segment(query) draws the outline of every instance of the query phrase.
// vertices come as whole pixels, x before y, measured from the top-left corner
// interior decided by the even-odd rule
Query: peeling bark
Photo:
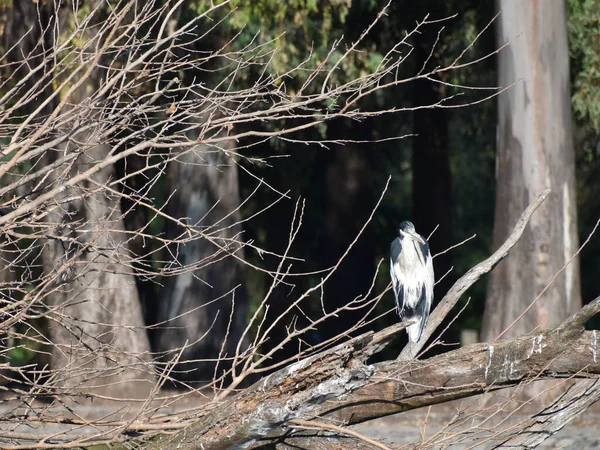
[[[498,97],[498,131],[496,208],[494,224],[494,247],[504,241],[519,214],[535,195],[548,188],[553,189],[549,199],[530,222],[521,240],[511,253],[511,258],[501,263],[492,275],[489,283],[482,332],[482,341],[495,340],[529,305],[551,283],[543,296],[505,335],[515,336],[529,332],[537,327],[553,328],[581,306],[578,259],[574,259],[564,271],[556,276],[575,253],[578,246],[572,132],[566,27],[564,2],[551,2],[503,0],[497,3],[501,12],[497,22],[498,45],[515,40],[499,54],[499,86],[516,85]]]

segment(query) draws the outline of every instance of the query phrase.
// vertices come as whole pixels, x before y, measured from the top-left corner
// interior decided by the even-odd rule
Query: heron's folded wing
[[[398,312],[400,314],[404,306],[404,298],[401,280],[397,272],[398,268],[397,263],[402,247],[400,239],[396,238],[391,244],[390,251],[390,274]]]
[[[423,265],[426,265],[427,261],[426,257],[430,256],[430,251],[429,246],[426,240],[424,238],[424,243],[415,242],[415,243],[418,247],[419,251],[419,256],[420,260]]]
[[[427,306],[427,312],[428,314],[432,303],[434,291],[435,279],[432,260],[429,247],[427,242],[425,240],[425,244],[419,244],[423,253],[425,257],[425,261],[424,261],[426,277],[423,295]]]

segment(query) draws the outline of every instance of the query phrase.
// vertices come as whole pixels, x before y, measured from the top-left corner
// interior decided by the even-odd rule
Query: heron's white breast
[[[422,290],[428,277],[428,270],[425,262],[428,255],[423,255],[420,257],[415,248],[415,243],[410,242],[405,242],[398,258],[394,265],[394,269],[404,288],[404,302],[407,307],[415,307],[420,298]]]

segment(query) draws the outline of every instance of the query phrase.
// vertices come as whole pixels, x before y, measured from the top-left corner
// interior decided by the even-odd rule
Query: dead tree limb
[[[328,399],[337,398],[364,386],[371,381],[371,366],[365,364],[368,358],[379,351],[400,331],[406,327],[408,323],[401,323],[385,329],[377,333],[369,332],[323,352],[302,360],[266,377],[236,396],[224,402],[209,414],[187,428],[170,437],[160,437],[148,448],[157,449],[174,448],[185,449],[200,448],[217,450],[246,447],[279,428],[290,420],[311,418],[319,415],[319,407]]]
[[[255,448],[266,444],[265,438],[276,442],[289,432],[292,420],[317,420],[341,426],[357,423],[395,413],[517,385],[532,379],[580,377],[584,378],[600,374],[600,362],[596,356],[595,332],[584,332],[583,325],[587,319],[600,311],[600,297],[556,329],[518,337],[495,344],[477,344],[421,361],[390,361],[369,365],[365,364],[367,358],[383,347],[405,324],[399,324],[374,334],[368,333],[276,372],[224,403],[189,427],[174,435],[155,442],[150,448],[215,449],[238,448]]]
[[[320,415],[345,425],[358,423],[378,417],[513,386],[531,379],[550,379],[576,377],[584,378],[600,374],[600,356],[596,352],[596,331],[584,332],[583,322],[600,311],[600,296],[556,329],[522,336],[493,344],[475,344],[425,360],[408,362],[388,361],[372,365],[374,371],[373,380],[380,380],[356,391],[337,402],[328,402],[329,410]]]
[[[525,450],[534,449],[545,440],[560,430],[568,423],[600,399],[600,379],[597,378],[593,380],[579,381],[573,385],[555,401],[549,406],[532,417],[516,429],[510,431],[509,435],[501,444],[490,447],[495,450]]]
[[[512,232],[505,242],[489,257],[471,269],[456,282],[440,302],[431,315],[419,343],[410,342],[402,351],[398,357],[399,360],[410,360],[414,359],[427,342],[434,332],[458,301],[464,292],[469,288],[484,275],[491,271],[501,260],[507,256],[510,249],[517,243],[525,229],[531,216],[547,197],[550,193],[550,189],[546,189],[543,193],[538,196],[534,202],[530,204],[522,214],[516,224]]]
[[[337,401],[328,401],[323,407],[332,406],[331,410],[323,412],[318,419],[344,426],[395,413],[517,385],[532,379],[587,377],[593,376],[595,380],[578,382],[551,405],[516,428],[513,428],[492,440],[504,442],[493,449],[532,449],[559,430],[600,398],[600,383],[596,377],[600,372],[597,351],[597,331],[585,332],[583,328],[587,320],[600,311],[600,296],[554,330],[518,337],[497,345],[477,344],[423,361],[402,362],[397,361],[374,364],[372,380],[383,380],[368,385]],[[338,449],[340,444],[327,435],[304,435],[297,433],[286,434],[283,428],[279,436],[270,442],[279,449],[301,448]],[[345,438],[351,448],[370,448],[367,444]],[[249,447],[259,449],[263,446]]]
[[[579,381],[572,386],[550,405],[516,428],[507,433],[500,439],[502,443],[491,447],[495,450],[506,449],[532,449],[536,447],[549,437],[559,431],[568,423],[600,399],[600,379],[597,378],[593,380]],[[558,327],[558,332],[563,334],[571,332],[576,333],[584,327],[585,323],[596,311],[599,298],[583,308]],[[597,332],[592,330],[591,335],[592,343],[589,347],[594,364],[598,358],[597,349]]]

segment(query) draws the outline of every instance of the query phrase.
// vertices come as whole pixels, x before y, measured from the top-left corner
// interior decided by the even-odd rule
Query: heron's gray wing
[[[402,249],[402,245],[400,240],[401,239],[397,238],[392,241],[392,242],[390,246],[390,252],[391,260],[395,262],[398,258],[400,255]]]
[[[422,318],[418,335],[420,340],[422,332],[427,324],[433,299],[435,282],[432,259],[427,241],[425,244],[419,244],[421,248],[420,249],[425,259],[424,264],[426,277],[421,289],[420,298],[415,309],[418,315]]]
[[[429,246],[424,237],[423,239],[424,243],[421,243],[417,241],[415,241],[415,245],[417,245],[420,260],[423,265],[426,265],[427,261],[427,257],[430,257],[430,251]],[[425,258],[423,259],[420,258]]]
[[[390,248],[390,274],[392,282],[392,285],[395,297],[398,315],[402,312],[404,305],[404,298],[402,284],[399,274],[397,272],[397,262],[400,255],[402,248],[401,240],[397,238],[392,241]]]

